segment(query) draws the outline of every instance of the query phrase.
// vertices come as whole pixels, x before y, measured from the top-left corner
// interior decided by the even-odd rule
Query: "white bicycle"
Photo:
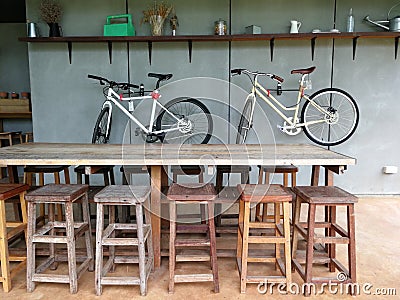
[[[346,92],[340,89],[334,88],[327,88],[320,90],[309,96],[305,94],[309,80],[308,76],[315,70],[315,66],[311,68],[292,70],[290,74],[300,74],[301,76],[296,103],[292,106],[285,106],[271,94],[270,90],[264,88],[258,81],[259,76],[266,76],[276,81],[278,85],[276,91],[279,96],[282,91],[281,85],[285,79],[271,73],[255,72],[244,69],[235,69],[231,70],[232,76],[244,74],[247,75],[252,83],[252,88],[246,99],[245,105],[239,123],[236,143],[240,144],[245,142],[248,131],[253,127],[253,118],[255,103],[257,98],[263,99],[283,120],[283,125],[277,127],[283,132],[291,136],[299,134],[303,128],[307,137],[314,142],[320,145],[327,146],[332,146],[340,144],[347,140],[352,136],[356,129],[359,121],[359,109],[354,99]],[[304,104],[300,115],[299,114],[301,101],[304,100]],[[291,116],[286,116],[285,111],[294,112]]]
[[[159,102],[160,94],[158,90],[161,82],[168,80],[172,77],[172,74],[165,74],[149,73],[147,76],[157,78],[156,89],[151,91],[145,91],[142,84],[139,86],[134,84],[128,83],[115,82],[99,76],[91,75],[87,77],[99,81],[101,85],[105,85],[103,93],[106,98],[96,122],[93,133],[92,139],[92,143],[108,143],[109,141],[112,123],[112,115],[113,105],[120,109],[128,118],[138,125],[137,135],[141,134],[145,137],[145,141],[149,143],[153,143],[158,141],[164,143],[178,143],[197,144],[206,143],[210,140],[213,128],[213,122],[212,117],[207,107],[197,99],[191,98],[181,98],[169,101],[165,106]],[[152,100],[152,106],[148,126],[142,123],[132,114],[135,111],[134,100]],[[128,101],[128,110],[121,103],[121,101]]]

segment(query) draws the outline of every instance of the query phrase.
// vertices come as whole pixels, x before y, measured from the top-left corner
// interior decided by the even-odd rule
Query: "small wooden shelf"
[[[398,43],[400,36],[400,32],[358,32],[346,33],[308,33],[290,34],[286,33],[266,34],[251,34],[215,35],[192,35],[170,36],[82,36],[52,37],[38,37],[34,38],[24,37],[19,38],[19,41],[37,43],[68,43],[69,60],[72,64],[72,43],[108,43],[110,63],[112,63],[112,43],[117,42],[147,42],[149,51],[149,60],[151,65],[152,42],[188,42],[189,60],[191,63],[192,53],[192,42],[225,42],[248,41],[270,41],[271,57],[271,61],[273,57],[274,44],[275,40],[311,40],[312,60],[314,56],[315,43],[316,39],[353,39],[353,60],[355,57],[357,42],[359,38],[395,38],[395,58],[397,58]]]

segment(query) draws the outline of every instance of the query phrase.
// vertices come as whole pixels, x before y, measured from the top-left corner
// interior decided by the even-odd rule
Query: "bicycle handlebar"
[[[274,80],[280,82],[278,83],[283,83],[284,81],[285,80],[281,77],[274,74],[261,72],[256,71],[252,71],[245,69],[232,69],[231,72],[232,76],[241,75],[242,73],[250,75],[259,76],[267,76]]]
[[[88,74],[88,78],[100,81],[100,84],[104,84],[103,82],[109,83],[110,87],[117,86],[123,89],[133,88],[138,90],[139,86],[134,84],[111,81],[105,78],[99,76]]]

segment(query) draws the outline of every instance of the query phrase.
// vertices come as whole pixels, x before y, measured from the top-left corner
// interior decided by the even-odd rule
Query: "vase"
[[[61,36],[60,29],[60,25],[59,27],[58,23],[48,23],[49,29],[49,37],[59,37]]]
[[[162,34],[165,18],[159,15],[152,15],[154,16],[150,16],[150,23],[153,37],[154,36],[161,36]]]

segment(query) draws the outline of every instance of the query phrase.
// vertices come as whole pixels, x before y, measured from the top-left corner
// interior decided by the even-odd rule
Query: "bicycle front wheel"
[[[247,98],[246,102],[241,115],[239,123],[238,128],[236,139],[236,144],[241,144],[245,143],[247,136],[248,132],[252,126],[253,110],[254,101],[254,97],[251,93]]]
[[[350,138],[356,130],[359,120],[359,109],[354,99],[345,91],[335,88],[327,88],[316,92],[310,98],[311,101],[307,101],[303,107],[301,115],[305,133],[309,139],[322,146],[332,146],[340,144],[344,142]]]
[[[110,108],[108,107],[104,107],[101,111],[96,121],[92,137],[92,143],[95,144],[103,144],[108,143],[110,134],[111,127],[111,123]],[[109,119],[110,120],[110,124],[108,124]]]
[[[165,134],[162,141],[166,143],[183,144],[206,144],[210,140],[213,129],[213,122],[211,114],[205,105],[196,99],[190,98],[186,99],[176,99],[171,101],[165,105],[166,110],[163,110],[157,118],[156,123],[156,131],[165,130]],[[174,115],[179,121],[172,117],[168,112]]]

